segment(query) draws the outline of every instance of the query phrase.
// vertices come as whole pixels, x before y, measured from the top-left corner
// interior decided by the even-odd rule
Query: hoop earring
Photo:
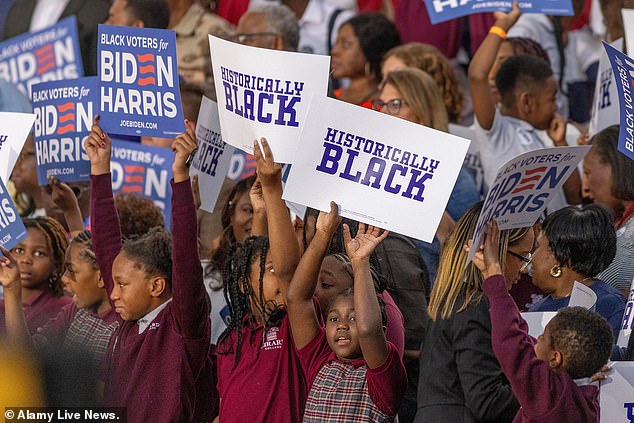
[[[550,275],[555,278],[560,278],[563,272],[561,267],[557,265],[554,265],[550,270]]]

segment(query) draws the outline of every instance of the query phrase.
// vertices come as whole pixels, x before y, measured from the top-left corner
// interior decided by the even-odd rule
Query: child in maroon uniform
[[[600,414],[599,407],[598,388],[590,383],[589,378],[601,369],[608,359],[612,348],[612,331],[607,321],[598,314],[580,307],[563,308],[549,323],[535,345],[528,333],[528,329],[508,291],[509,286],[503,276],[498,255],[499,230],[493,221],[489,226],[483,249],[474,255],[473,262],[480,270],[484,279],[483,288],[489,300],[492,329],[492,348],[511,386],[513,393],[522,405],[513,422],[589,422],[598,423]]]
[[[273,162],[273,157],[267,142],[263,139],[261,152],[258,144],[254,143],[257,171],[266,208],[269,236],[250,236],[228,257],[223,277],[225,293],[232,312],[230,325],[221,335],[218,341],[218,389],[220,396],[220,422],[254,423],[259,422],[276,423],[301,422],[307,392],[305,380],[296,354],[292,345],[289,322],[284,308],[285,294],[299,260],[299,248],[287,208],[282,198],[281,167]],[[256,229],[255,216],[252,234],[263,234],[266,230]]]
[[[317,223],[316,234],[301,260],[287,294],[288,312],[293,332],[293,337],[310,389],[303,422],[342,421],[392,421],[398,410],[407,382],[405,370],[399,353],[394,345],[386,340],[385,333],[386,318],[378,300],[371,274],[369,258],[378,244],[388,235],[387,231],[379,236],[380,229],[360,224],[355,239],[351,238],[349,227],[344,224],[344,236],[346,251],[352,265],[354,277],[354,293],[350,288],[335,296],[327,305],[325,329],[321,326],[313,299],[319,275],[319,270],[332,237],[340,222],[336,205],[332,202],[330,214],[320,213]]]
[[[136,239],[129,240],[122,244],[119,222],[112,193],[110,168],[111,140],[101,129],[96,118],[90,135],[86,142],[86,150],[91,162],[91,212],[94,249],[112,305],[122,321],[109,345],[104,364],[106,406],[127,407],[128,422],[185,422],[197,418],[209,420],[213,417],[212,410],[214,395],[210,373],[210,326],[208,306],[197,249],[196,212],[186,162],[188,157],[196,147],[196,139],[192,128],[187,124],[187,132],[178,136],[171,147],[175,151],[172,205],[172,237],[162,229],[156,228]],[[206,413],[200,414],[204,406]]]

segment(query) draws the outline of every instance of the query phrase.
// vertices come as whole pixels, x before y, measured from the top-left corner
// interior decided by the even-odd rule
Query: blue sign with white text
[[[76,21],[75,17],[71,16],[60,21],[55,25],[37,32],[24,34],[10,39],[0,43],[0,79],[6,80],[14,85],[24,94],[30,98],[33,85],[43,82],[77,78],[83,75],[82,57],[79,47]]]
[[[512,10],[513,0],[425,0],[426,7],[428,11],[431,23],[435,24],[468,15],[485,12],[503,11],[506,12]],[[574,13],[571,0],[521,0],[517,3],[523,13],[535,13],[551,15],[572,16]]]
[[[84,141],[90,133],[97,99],[96,76],[76,79],[57,81],[38,84],[33,87],[33,111],[36,117],[34,127],[36,157],[38,181],[40,185],[47,185],[50,175],[64,182],[88,181],[90,176],[90,161],[84,149]]]
[[[14,204],[2,180],[0,180],[0,245],[6,249],[11,249],[23,239],[26,237],[27,233],[25,228]]]
[[[113,193],[119,192],[139,195],[151,199],[164,213],[166,227],[169,229],[171,216],[171,199],[172,191],[170,182],[173,177],[172,166],[174,154],[169,148],[149,146],[131,142],[117,140],[113,139],[111,165]]]
[[[620,103],[620,130],[619,135],[618,150],[629,157],[630,159],[634,159],[634,110],[633,106],[634,74],[634,60],[608,44],[604,42],[604,46],[611,64],[613,71]]]
[[[99,110],[103,129],[110,133],[132,135],[172,138],[184,132],[185,128],[180,95],[176,53],[176,40],[174,31],[168,30],[99,25],[98,42]]]

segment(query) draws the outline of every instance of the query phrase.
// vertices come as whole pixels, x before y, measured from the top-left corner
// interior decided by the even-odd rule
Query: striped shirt
[[[396,347],[388,341],[388,356],[383,364],[375,369],[369,369],[363,359],[340,361],[330,349],[323,328],[319,335],[305,347],[297,351],[310,387],[304,415],[303,423],[322,422],[392,422],[399,408],[407,381],[405,370]]]
[[[617,238],[617,247],[615,257],[610,265],[604,270],[595,277],[602,280],[608,284],[622,291],[629,291],[631,285],[634,278],[634,218],[630,218],[623,226],[616,230]]]

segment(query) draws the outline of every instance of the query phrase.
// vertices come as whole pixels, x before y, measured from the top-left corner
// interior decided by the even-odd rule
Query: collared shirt
[[[56,23],[70,0],[37,0],[31,20],[30,27],[31,32],[43,29]]]
[[[138,333],[141,334],[145,331],[150,324],[158,315],[172,300],[171,298],[166,301],[148,313],[137,321],[138,327]]]

